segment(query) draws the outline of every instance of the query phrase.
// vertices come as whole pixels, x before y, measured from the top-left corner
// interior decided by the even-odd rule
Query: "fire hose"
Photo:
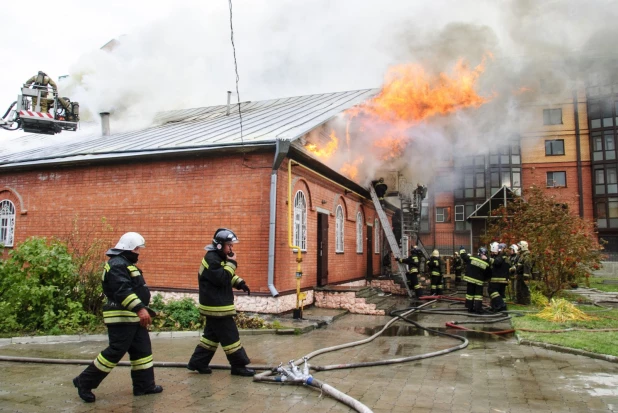
[[[317,350],[295,361],[289,361],[290,369],[285,368],[280,363],[279,367],[251,365],[252,369],[264,371],[253,376],[253,381],[260,382],[302,384],[324,393],[343,403],[361,413],[372,413],[370,409],[359,401],[349,396],[324,382],[313,377],[309,372],[311,370],[318,371],[386,365],[401,363],[434,357],[466,348],[469,341],[464,337],[427,328],[416,322],[407,318],[410,314],[421,311],[427,306],[437,302],[433,300],[416,307],[411,307],[391,312],[392,319],[379,331],[366,339],[325,348]],[[309,366],[308,360],[319,355],[342,349],[369,343],[379,336],[394,323],[400,320],[412,324],[418,328],[434,334],[450,337],[461,341],[461,344],[445,349],[418,355],[393,359],[356,363],[350,363],[321,366]],[[73,359],[58,359],[4,356],[0,356],[0,361],[57,364],[74,364],[87,365],[91,364],[93,360]],[[183,362],[163,362],[153,362],[154,367],[173,367],[186,368],[187,364]],[[209,365],[214,369],[230,369],[228,365]],[[117,366],[130,366],[130,362],[120,361]],[[297,367],[304,361],[305,365],[302,370]],[[272,374],[280,374],[274,378]],[[443,298],[448,300],[448,295]]]

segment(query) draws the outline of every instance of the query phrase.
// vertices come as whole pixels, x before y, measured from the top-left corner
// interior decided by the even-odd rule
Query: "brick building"
[[[239,309],[273,313],[291,310],[296,306],[296,254],[290,244],[300,247],[303,260],[300,287],[307,295],[304,305],[313,303],[315,287],[330,284],[364,282],[365,278],[380,273],[381,253],[379,220],[367,190],[309,156],[300,143],[301,138],[342,111],[370,98],[377,90],[362,90],[274,100],[242,103],[242,136],[237,109],[223,106],[167,112],[158,117],[158,126],[127,133],[67,135],[65,142],[42,135],[31,135],[16,139],[0,151],[0,226],[2,241],[9,249],[30,236],[57,236],[68,233],[76,216],[82,229],[95,229],[97,236],[113,242],[124,232],[136,231],[144,235],[148,247],[139,261],[152,290],[193,293],[197,291],[197,270],[206,244],[210,243],[216,228],[231,227],[242,241],[234,248],[239,257],[239,272],[251,288],[253,294],[236,297]],[[100,231],[102,218],[112,228],[112,232]],[[391,218],[395,207],[386,211]]]

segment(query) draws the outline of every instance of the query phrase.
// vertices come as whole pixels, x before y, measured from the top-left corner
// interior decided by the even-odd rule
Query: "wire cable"
[[[229,5],[230,17],[231,42],[233,50],[234,63],[235,69],[236,81],[235,79],[236,84],[237,100],[238,110],[240,126],[240,131],[241,145],[245,144],[244,143],[243,138],[243,127],[241,109],[239,90],[239,78],[237,61],[236,54],[234,39],[233,21],[232,4],[232,0],[228,0]]]

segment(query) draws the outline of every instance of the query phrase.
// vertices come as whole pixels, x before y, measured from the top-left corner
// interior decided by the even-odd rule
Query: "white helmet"
[[[528,242],[521,240],[518,244],[518,246],[522,252],[524,251],[528,251]]]
[[[499,251],[499,243],[497,242],[492,242],[490,245],[490,251],[493,253],[497,254]]]
[[[138,247],[145,248],[145,240],[139,233],[133,232],[128,232],[121,236],[119,240],[114,249],[120,250],[131,251]]]
[[[516,244],[512,244],[509,248],[516,254],[518,253],[519,249],[519,248]]]
[[[439,257],[440,255],[439,256],[439,251],[436,249],[434,249],[432,253],[432,257]]]

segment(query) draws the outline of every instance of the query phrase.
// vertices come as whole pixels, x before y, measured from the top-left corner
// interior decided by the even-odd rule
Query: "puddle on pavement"
[[[569,379],[573,384],[569,386],[573,389],[578,388],[582,388],[592,396],[598,396],[602,397],[613,396],[618,396],[618,375],[607,374],[603,373],[596,373],[598,374],[582,375],[577,375]]]

